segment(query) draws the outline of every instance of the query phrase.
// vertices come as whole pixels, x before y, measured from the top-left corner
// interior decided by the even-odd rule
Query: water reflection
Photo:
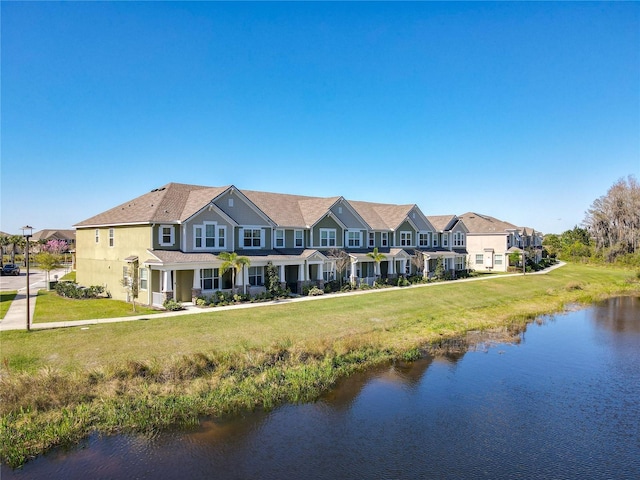
[[[172,432],[154,437],[93,437],[76,450],[52,453],[27,464],[23,471],[2,471],[2,478],[212,478],[217,479],[452,478],[526,478],[547,479],[570,478],[640,478],[640,319],[638,298],[621,298],[602,303],[590,309],[545,318],[529,325],[525,331],[494,332],[488,337],[473,333],[462,341],[449,345],[449,355],[428,357],[412,363],[400,363],[353,375],[314,403],[249,414],[239,419],[206,420],[196,431]],[[470,352],[460,353],[471,344]]]

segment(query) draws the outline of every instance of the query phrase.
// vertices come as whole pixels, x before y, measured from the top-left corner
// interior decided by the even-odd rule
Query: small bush
[[[172,299],[170,299],[165,301],[163,305],[166,310],[171,311],[179,311],[184,309],[184,307],[178,302]]]
[[[105,290],[103,286],[96,285],[88,287],[80,286],[74,282],[66,282],[58,282],[55,286],[55,290],[58,295],[63,297],[77,299],[83,299],[96,298],[103,294]]]
[[[316,296],[323,295],[324,293],[324,291],[316,286],[314,286],[310,288],[307,295],[310,296]]]

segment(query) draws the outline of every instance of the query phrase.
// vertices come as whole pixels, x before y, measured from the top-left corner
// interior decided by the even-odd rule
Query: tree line
[[[605,262],[634,266],[640,266],[640,185],[634,176],[630,175],[626,178],[621,178],[608,190],[606,194],[596,199],[587,211],[581,227],[577,226],[558,235],[554,234],[545,235],[543,246],[549,254],[565,260]]]

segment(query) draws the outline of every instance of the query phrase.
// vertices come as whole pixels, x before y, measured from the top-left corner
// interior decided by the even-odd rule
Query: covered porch
[[[411,255],[403,249],[396,248],[392,248],[387,252],[379,251],[386,257],[378,263],[368,255],[368,252],[353,253],[349,253],[350,264],[347,273],[347,277],[350,283],[358,285],[365,284],[372,286],[377,279],[392,279],[404,275],[409,275],[411,272]]]
[[[335,277],[335,263],[316,250],[304,250],[300,254],[291,255],[274,252],[236,252],[241,256],[249,259],[249,265],[243,265],[235,274],[230,270],[223,272],[221,267],[224,262],[213,253],[189,253],[166,251],[150,251],[152,257],[143,263],[148,278],[147,303],[153,306],[162,307],[165,301],[172,299],[182,303],[194,302],[199,296],[210,296],[217,292],[232,292],[253,296],[265,292],[266,268],[271,263],[277,270],[278,278],[282,288],[289,288],[292,293],[301,293],[303,286],[313,284],[323,289],[325,280]]]

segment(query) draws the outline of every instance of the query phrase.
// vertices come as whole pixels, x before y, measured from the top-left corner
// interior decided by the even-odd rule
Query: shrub
[[[180,303],[172,299],[170,299],[165,301],[163,305],[166,310],[171,311],[177,311],[182,310],[185,308]]]
[[[410,284],[410,283],[404,276],[400,276],[397,280],[397,285],[398,287],[402,287],[409,286]]]
[[[337,280],[332,280],[330,281],[325,283],[324,289],[325,293],[330,293],[339,291],[341,288],[340,282]]]
[[[63,297],[77,299],[83,299],[96,298],[103,294],[105,290],[103,286],[96,285],[88,287],[80,286],[74,282],[66,282],[58,282],[55,286],[55,290],[58,295]]]
[[[324,293],[324,291],[316,286],[312,286],[308,291],[308,296],[316,296],[323,295]]]

